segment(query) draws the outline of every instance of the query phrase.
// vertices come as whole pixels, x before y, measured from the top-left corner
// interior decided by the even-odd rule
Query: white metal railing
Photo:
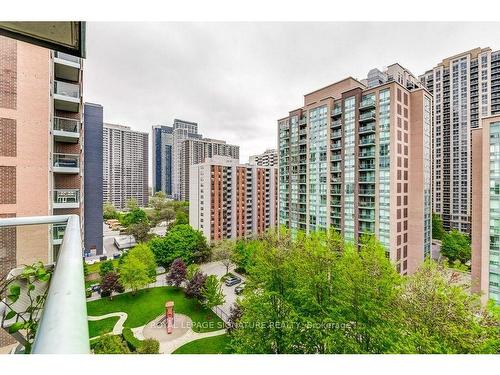
[[[51,278],[47,295],[32,348],[31,354],[90,354],[83,267],[82,244],[80,230],[80,221],[78,215],[58,215],[56,216],[22,217],[0,219],[0,228],[14,227],[18,226],[50,224],[66,225],[66,230],[64,234],[53,273]]]

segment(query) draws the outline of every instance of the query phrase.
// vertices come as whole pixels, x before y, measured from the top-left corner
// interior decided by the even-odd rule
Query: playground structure
[[[166,326],[167,330],[167,334],[171,334],[173,330],[174,320],[175,319],[174,314],[174,302],[172,301],[167,301],[165,305],[166,313],[165,311]]]

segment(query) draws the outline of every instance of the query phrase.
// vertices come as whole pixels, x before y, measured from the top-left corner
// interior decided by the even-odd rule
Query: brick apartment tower
[[[190,167],[190,191],[189,220],[192,227],[201,230],[209,241],[217,241],[229,238],[235,239],[257,235],[268,229],[276,226],[277,188],[277,167],[262,167],[248,164],[244,165],[239,164],[238,160],[229,157],[215,156]]]
[[[381,242],[401,274],[412,274],[430,252],[431,236],[431,120],[432,96],[423,88],[418,87],[417,79],[397,63],[383,72],[373,69],[362,83],[350,77],[305,95],[303,107],[292,111],[278,122],[279,178],[279,224],[295,230],[315,231],[333,228],[340,232],[347,241],[357,243],[362,233],[374,233]]]
[[[432,69],[420,76],[420,81],[434,96],[433,120],[433,211],[441,216],[445,230],[456,229],[471,234],[471,189],[471,130],[480,126],[482,118],[500,113],[500,51],[493,52],[490,48],[476,48],[444,59]]]
[[[83,206],[82,195],[82,149],[83,141],[81,129],[81,90],[81,59],[8,38],[0,36],[0,217],[46,216],[71,213],[81,215]],[[5,229],[0,230],[0,276],[3,276],[18,265],[41,261],[48,264],[55,259],[62,237],[60,228],[39,225]],[[0,331],[0,346],[9,342]]]
[[[472,262],[471,270],[472,274],[472,292],[482,293],[483,303],[490,299],[500,305],[500,115],[482,118],[482,127],[472,130]]]

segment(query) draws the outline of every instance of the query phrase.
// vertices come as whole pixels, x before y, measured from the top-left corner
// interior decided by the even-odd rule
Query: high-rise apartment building
[[[173,127],[160,125],[152,126],[152,168],[153,188],[153,192],[163,191],[168,197],[172,197],[172,159],[173,137]]]
[[[228,238],[235,239],[259,234],[272,227],[276,227],[277,203],[277,167],[262,167],[248,164],[240,165],[238,160],[227,157],[216,156],[201,163],[190,166],[190,189],[189,220],[192,227],[201,230],[209,241],[216,241]]]
[[[205,138],[201,139],[187,139],[181,142],[181,149],[180,162],[181,166],[180,179],[181,188],[180,195],[180,200],[189,201],[190,171],[190,166],[196,164],[204,162],[207,158],[211,158],[216,155],[229,157],[235,159],[239,162],[239,146],[227,144],[225,141]]]
[[[103,127],[103,198],[104,202],[111,202],[117,209],[124,209],[128,200],[135,198],[140,206],[147,206],[149,194],[148,183],[148,133],[136,131],[127,126],[105,123]]]
[[[84,172],[85,170],[84,181],[85,199],[84,214],[85,218],[84,225],[84,246],[85,252],[100,255],[103,253],[103,227],[102,223],[103,213],[103,108],[101,105],[92,103],[84,103],[84,137],[85,141],[84,148]]]
[[[172,197],[177,200],[181,200],[181,188],[182,184],[181,177],[182,163],[181,159],[182,149],[182,142],[186,139],[201,139],[202,135],[198,133],[198,123],[186,121],[183,120],[175,119],[172,128],[173,128],[172,165]]]
[[[83,217],[83,168],[82,97],[82,62],[79,58],[0,36],[0,217],[42,216],[64,214],[77,214]],[[39,262],[50,263],[55,260],[64,230],[56,226],[36,225],[0,230],[0,278],[18,265]],[[9,341],[0,332],[0,347]]]
[[[434,95],[433,121],[433,210],[442,217],[443,225],[446,230],[456,229],[470,234],[471,228],[471,129],[476,128],[481,124],[481,118],[500,113],[500,51],[493,52],[490,48],[477,48],[445,59],[432,69],[423,74],[420,78],[422,83]]]
[[[276,149],[269,149],[264,152],[264,153],[256,155],[251,155],[249,158],[249,162],[250,164],[254,164],[260,166],[277,166],[278,164],[278,154]]]
[[[483,302],[490,298],[500,305],[500,115],[481,118],[482,127],[472,130],[472,255],[472,291],[483,293]]]
[[[432,95],[416,84],[417,80],[398,64],[393,64],[392,74],[380,74],[377,82],[364,84],[350,77],[305,95],[303,107],[291,111],[287,117],[278,120],[279,166],[279,223],[295,230],[313,231],[334,228],[348,241],[357,242],[362,233],[373,233],[381,242],[400,273],[412,273],[430,252],[431,234],[431,124]]]

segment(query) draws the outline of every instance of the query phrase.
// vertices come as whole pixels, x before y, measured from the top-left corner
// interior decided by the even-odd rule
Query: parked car
[[[238,284],[242,281],[241,279],[235,276],[231,276],[225,280],[225,285],[228,286],[232,286]]]
[[[99,257],[100,261],[105,261],[109,258],[107,256],[103,255]]]
[[[239,295],[244,291],[245,285],[244,283],[241,284],[235,287],[235,294]]]
[[[100,284],[94,284],[90,285],[90,290],[91,288],[92,292],[96,292],[100,293],[101,288],[100,285]]]
[[[114,254],[113,255],[113,259],[116,259],[120,258],[121,254],[120,253],[116,253]]]

